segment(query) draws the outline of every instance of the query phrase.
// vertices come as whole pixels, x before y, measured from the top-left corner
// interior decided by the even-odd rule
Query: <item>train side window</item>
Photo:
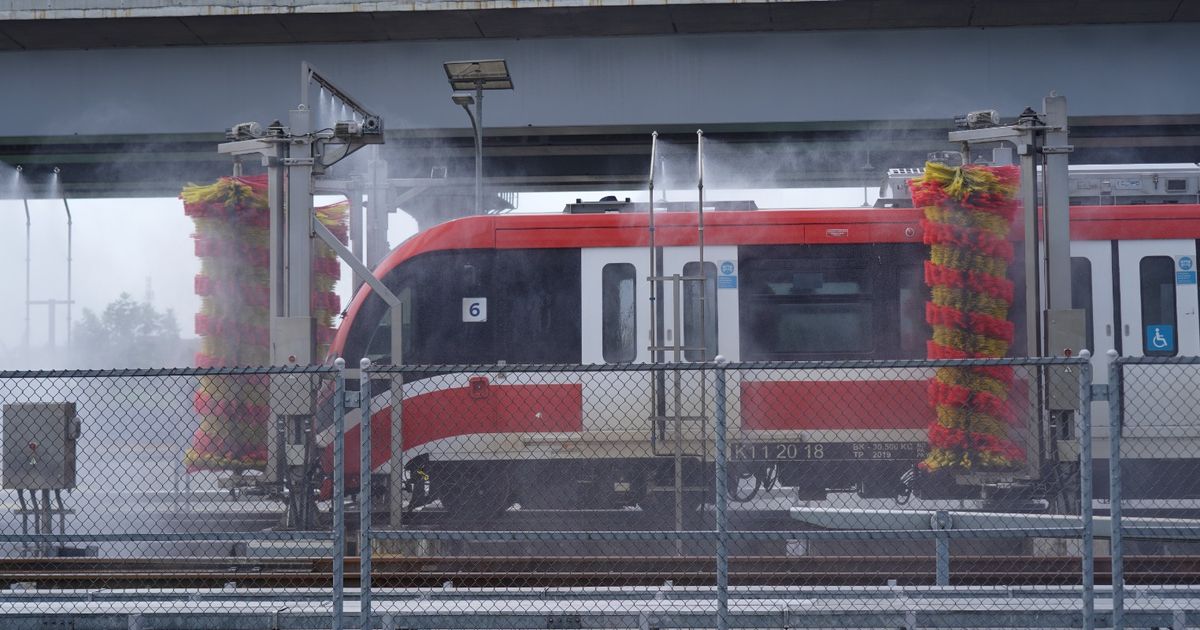
[[[685,282],[683,287],[684,319],[684,335],[683,342],[685,346],[696,348],[703,346],[704,350],[685,350],[685,358],[689,361],[713,360],[717,355],[717,300],[716,281],[717,273],[715,263],[705,262],[703,267],[705,308],[704,317],[704,339],[700,340],[700,282],[696,281]],[[688,277],[699,277],[701,273],[700,262],[689,262],[684,265],[683,274]]]
[[[602,352],[604,361],[610,363],[622,363],[635,361],[637,352],[636,343],[636,270],[634,265],[629,263],[610,263],[602,267]]]
[[[1072,293],[1071,308],[1085,310],[1085,347],[1095,353],[1094,338],[1092,277],[1092,268],[1090,259],[1083,257],[1071,257]]]
[[[1140,283],[1143,351],[1146,356],[1173,356],[1177,354],[1178,341],[1176,316],[1175,265],[1174,258],[1167,256],[1152,256],[1142,258],[1140,262]]]
[[[392,356],[392,323],[389,310],[385,306],[380,322],[372,333],[367,345],[367,351],[366,355],[373,363],[387,365],[397,363]],[[401,334],[402,352],[407,356],[412,348],[412,287],[406,287],[400,291],[394,292],[401,302],[402,312],[402,327]],[[404,357],[400,357],[400,363],[406,362]]]
[[[895,331],[907,328],[907,350],[919,357],[924,346],[923,326],[924,292],[916,267],[903,280],[882,267],[869,249],[852,246],[846,248],[781,250],[743,261],[741,299],[742,357],[749,360],[782,360],[863,357],[879,351],[896,352]],[[895,288],[897,282],[909,282],[909,291],[904,294],[906,312],[900,315],[901,322],[896,322],[900,294]]]

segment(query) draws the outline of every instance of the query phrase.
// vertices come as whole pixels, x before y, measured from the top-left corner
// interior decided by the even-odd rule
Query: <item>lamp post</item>
[[[482,185],[483,122],[482,114],[483,90],[512,90],[513,85],[505,59],[494,60],[455,61],[444,63],[444,69],[453,92],[451,96],[452,102],[462,107],[470,119],[474,133],[475,153],[475,214],[483,214]]]

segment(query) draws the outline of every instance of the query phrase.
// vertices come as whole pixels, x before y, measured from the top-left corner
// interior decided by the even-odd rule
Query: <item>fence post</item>
[[[728,553],[726,536],[727,530],[727,509],[728,483],[726,450],[727,432],[726,399],[726,360],[722,357],[717,357],[715,404],[716,433],[715,438],[715,485],[716,563],[717,614],[716,630],[728,630]]]
[[[1092,369],[1090,361],[1091,353],[1086,349],[1081,351],[1080,377],[1079,381],[1080,409],[1077,434],[1080,441],[1080,496],[1083,526],[1082,537],[1082,582],[1083,630],[1093,630],[1095,626],[1094,609],[1094,564],[1093,477],[1092,418],[1091,408],[1092,402]]]
[[[949,535],[945,532],[950,529],[952,524],[949,513],[944,510],[937,510],[934,515],[932,525],[935,531],[935,557],[936,585],[941,586],[948,586],[950,581],[950,560],[951,556]]]
[[[371,546],[370,533],[372,510],[371,472],[371,429],[372,421],[371,388],[369,370],[371,363],[369,359],[364,358],[360,360],[360,465],[359,498],[360,514],[359,535],[360,577],[360,630],[372,630],[371,610]]]
[[[1124,602],[1122,533],[1121,528],[1121,473],[1120,450],[1122,419],[1122,400],[1123,386],[1120,360],[1116,350],[1109,350],[1109,373],[1108,394],[1110,421],[1110,446],[1109,469],[1110,495],[1112,585],[1112,629],[1123,630],[1124,626],[1123,606]]]
[[[332,507],[333,511],[333,565],[332,569],[333,589],[333,613],[332,626],[333,630],[344,630],[344,570],[345,548],[345,517],[344,513],[345,475],[345,360],[339,357],[335,361],[336,372],[335,377],[334,406],[333,481]]]

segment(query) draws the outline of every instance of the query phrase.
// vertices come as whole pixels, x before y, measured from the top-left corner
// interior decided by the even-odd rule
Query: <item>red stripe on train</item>
[[[928,399],[928,380],[878,380],[874,381],[745,381],[741,383],[742,426],[744,430],[857,430],[880,429],[925,429],[935,416]]]
[[[582,432],[582,384],[566,384],[495,385],[483,380],[484,386],[440,390],[405,398],[402,411],[403,443],[406,450],[441,439],[474,434],[505,433]],[[391,458],[391,409],[385,408],[372,414],[372,470],[385,463]],[[357,487],[360,458],[360,429],[356,426],[346,432],[345,442],[347,487]],[[332,471],[332,449],[328,446],[322,456],[324,470]]]

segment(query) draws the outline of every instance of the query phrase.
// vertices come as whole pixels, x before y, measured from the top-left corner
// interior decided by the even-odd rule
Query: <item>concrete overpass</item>
[[[299,62],[307,59],[385,117],[393,176],[426,177],[434,167],[445,166],[450,176],[470,176],[473,152],[465,115],[450,103],[441,62],[454,59],[503,57],[509,60],[517,90],[487,97],[487,170],[505,190],[636,186],[644,176],[648,132],[654,128],[685,145],[699,126],[713,139],[714,165],[724,154],[740,185],[873,182],[885,167],[919,164],[928,150],[942,148],[950,117],[967,110],[993,106],[1009,118],[1053,89],[1070,97],[1075,162],[1194,161],[1200,159],[1200,87],[1190,76],[1191,61],[1200,57],[1200,2],[1193,0],[1050,0],[1015,2],[984,0],[842,0],[748,3],[562,1],[470,2],[360,2],[235,0],[221,4],[154,0],[63,0],[44,10],[30,0],[0,1],[0,76],[6,77],[4,116],[0,117],[0,160],[35,172],[59,166],[70,195],[173,195],[184,181],[208,179],[229,171],[229,162],[214,152],[224,127],[245,120],[269,122],[295,106]]]

